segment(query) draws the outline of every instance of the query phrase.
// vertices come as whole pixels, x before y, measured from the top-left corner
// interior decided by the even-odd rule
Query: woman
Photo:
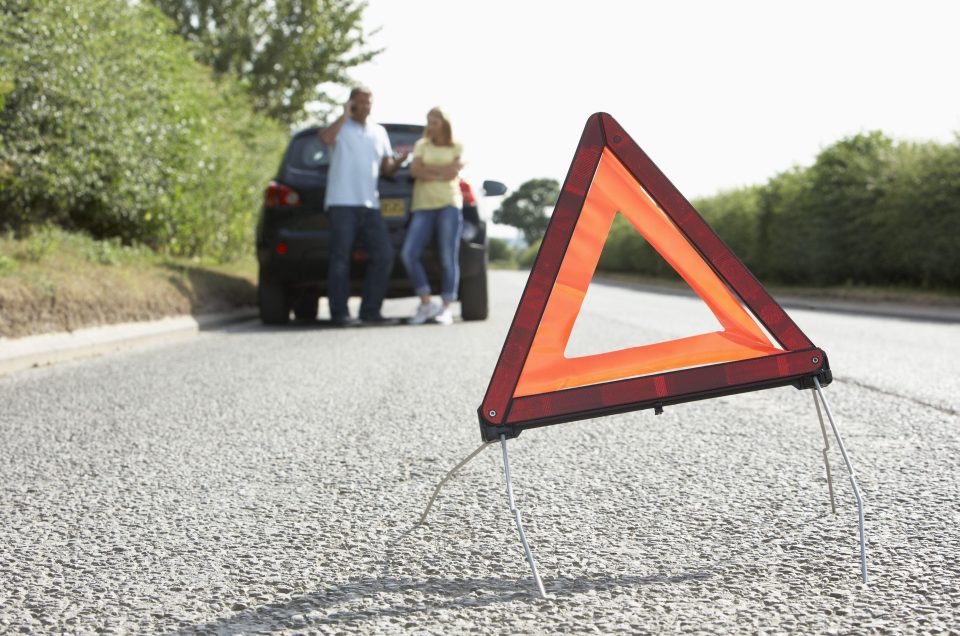
[[[457,298],[459,279],[459,246],[463,221],[462,212],[462,198],[458,176],[463,166],[461,160],[462,146],[454,141],[450,120],[439,107],[429,110],[424,136],[414,145],[411,174],[415,179],[411,206],[412,217],[400,255],[420,303],[409,323],[422,324],[431,320],[443,325],[450,325],[453,321],[451,303]],[[442,305],[431,301],[430,286],[420,258],[424,248],[436,234],[442,267],[441,290]]]

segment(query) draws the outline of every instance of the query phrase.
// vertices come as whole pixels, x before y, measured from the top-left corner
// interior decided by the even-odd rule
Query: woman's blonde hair
[[[450,120],[446,112],[439,107],[435,107],[428,111],[428,116],[433,115],[439,117],[442,123],[441,128],[441,137],[439,145],[446,146],[450,146],[454,144],[454,139]],[[425,128],[424,133],[424,138],[428,138],[428,134]]]

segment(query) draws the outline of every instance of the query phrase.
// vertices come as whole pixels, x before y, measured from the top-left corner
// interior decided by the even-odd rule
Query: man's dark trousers
[[[331,231],[330,260],[327,291],[330,313],[334,323],[348,318],[349,314],[347,303],[350,289],[350,262],[354,243],[359,233],[362,238],[369,258],[363,287],[360,314],[360,320],[375,320],[381,317],[381,308],[394,262],[394,252],[387,229],[379,208],[370,208],[359,206],[329,206],[328,211]]]

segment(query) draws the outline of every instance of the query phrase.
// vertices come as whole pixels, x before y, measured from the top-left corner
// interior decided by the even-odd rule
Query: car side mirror
[[[487,196],[499,196],[504,194],[507,189],[506,185],[498,181],[486,180],[482,184],[484,195]]]

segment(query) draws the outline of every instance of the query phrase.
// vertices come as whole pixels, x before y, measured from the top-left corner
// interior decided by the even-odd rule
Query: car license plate
[[[403,217],[405,212],[404,203],[404,199],[383,199],[381,202],[381,212],[383,217]]]

